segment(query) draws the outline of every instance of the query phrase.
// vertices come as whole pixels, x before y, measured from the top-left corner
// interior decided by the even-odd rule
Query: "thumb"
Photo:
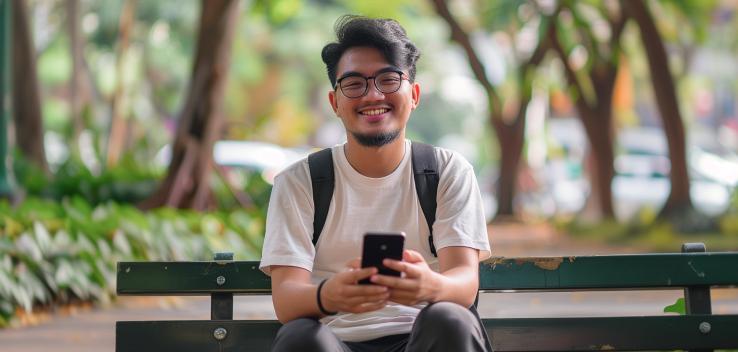
[[[360,269],[361,262],[360,258],[355,258],[346,263],[346,266],[351,269]]]

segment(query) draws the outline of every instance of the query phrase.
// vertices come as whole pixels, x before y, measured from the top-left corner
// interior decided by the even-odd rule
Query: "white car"
[[[292,149],[269,143],[252,141],[222,140],[215,143],[213,151],[213,155],[215,163],[221,166],[232,168],[241,168],[262,173],[264,180],[271,184],[275,175],[288,166],[306,156],[310,153],[310,150]],[[171,146],[167,145],[158,153],[156,159],[158,165],[167,166],[171,157]]]

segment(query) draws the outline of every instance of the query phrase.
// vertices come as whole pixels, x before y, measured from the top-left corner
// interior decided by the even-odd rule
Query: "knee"
[[[470,334],[476,325],[476,319],[469,309],[458,304],[450,302],[440,302],[429,305],[419,313],[416,323],[418,326],[418,330],[425,334],[437,336],[443,336],[447,338],[454,336],[462,337]]]
[[[331,334],[328,328],[315,319],[307,318],[301,318],[289,322],[285,324],[279,329],[272,346],[272,351],[323,351],[327,349],[325,345],[326,338],[326,334]]]

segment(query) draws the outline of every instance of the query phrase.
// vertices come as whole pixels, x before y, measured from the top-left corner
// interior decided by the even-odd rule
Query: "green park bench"
[[[738,287],[738,252],[705,252],[704,244],[684,244],[680,253],[526,258],[493,258],[480,264],[480,292],[551,292],[593,290],[622,290],[684,289],[686,315],[579,317],[558,317],[502,318],[482,319],[496,351],[659,350],[676,350],[709,351],[715,349],[738,348],[738,315],[711,315],[710,287]],[[117,270],[117,295],[211,295],[211,320],[151,321],[121,321],[116,323],[116,352],[174,351],[268,351],[281,323],[274,320],[233,320],[233,295],[270,295],[270,279],[260,271],[256,261],[233,261],[231,254],[217,254],[214,261],[198,262],[119,262]]]

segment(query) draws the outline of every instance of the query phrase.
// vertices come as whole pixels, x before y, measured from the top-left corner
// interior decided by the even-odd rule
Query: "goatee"
[[[352,132],[351,133],[354,137],[362,146],[371,147],[380,147],[388,144],[394,141],[401,133],[400,129],[388,132],[383,132],[376,134],[372,135],[368,135]]]

